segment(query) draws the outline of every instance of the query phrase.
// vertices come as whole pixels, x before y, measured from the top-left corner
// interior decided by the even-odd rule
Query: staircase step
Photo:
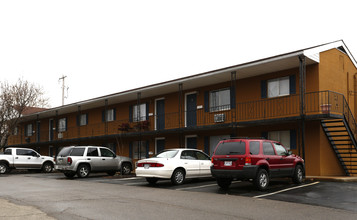
[[[329,137],[349,137],[349,135],[326,135]]]
[[[330,130],[328,131],[329,133],[334,132],[347,132],[347,130]]]
[[[346,127],[342,125],[340,125],[328,126],[324,125],[322,126],[325,128],[337,128]]]
[[[338,119],[336,120],[323,120],[323,123],[330,123],[343,122],[343,120],[342,119]]]

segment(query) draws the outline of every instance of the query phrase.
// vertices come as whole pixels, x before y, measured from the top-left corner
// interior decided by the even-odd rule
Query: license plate
[[[232,166],[232,161],[224,161],[224,166]]]
[[[151,164],[144,164],[144,168],[147,169],[149,169],[150,165]]]

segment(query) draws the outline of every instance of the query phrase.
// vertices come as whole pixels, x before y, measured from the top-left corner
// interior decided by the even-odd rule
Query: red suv
[[[239,138],[237,139],[223,140],[219,142],[212,157],[211,173],[216,179],[218,185],[222,188],[227,189],[233,180],[253,180],[254,185],[260,190],[265,190],[268,186],[270,178],[281,177],[291,177],[294,183],[299,184],[303,182],[305,174],[305,168],[304,161],[301,157],[294,155],[289,151],[280,143],[275,141],[264,139],[259,139]]]

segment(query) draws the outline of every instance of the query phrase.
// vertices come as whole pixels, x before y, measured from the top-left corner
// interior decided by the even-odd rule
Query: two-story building
[[[357,175],[356,126],[355,117],[357,109],[357,63],[343,41],[338,41],[280,55],[156,84],[62,106],[23,116],[17,132],[9,139],[8,146],[29,147],[40,150],[42,154],[56,155],[61,147],[71,145],[102,145],[110,147],[118,154],[132,157],[135,160],[146,157],[168,148],[198,148],[209,154],[213,153],[215,146],[219,140],[232,137],[263,137],[279,141],[294,153],[300,155],[306,160],[306,175]]]

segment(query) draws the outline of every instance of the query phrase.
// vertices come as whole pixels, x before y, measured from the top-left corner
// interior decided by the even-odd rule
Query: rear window
[[[64,157],[68,156],[70,152],[72,149],[73,148],[68,147],[67,148],[63,148],[59,153],[58,156],[63,157]]]
[[[238,142],[223,142],[217,146],[217,148],[215,152],[215,155],[244,155],[246,152],[246,143],[242,141]]]

